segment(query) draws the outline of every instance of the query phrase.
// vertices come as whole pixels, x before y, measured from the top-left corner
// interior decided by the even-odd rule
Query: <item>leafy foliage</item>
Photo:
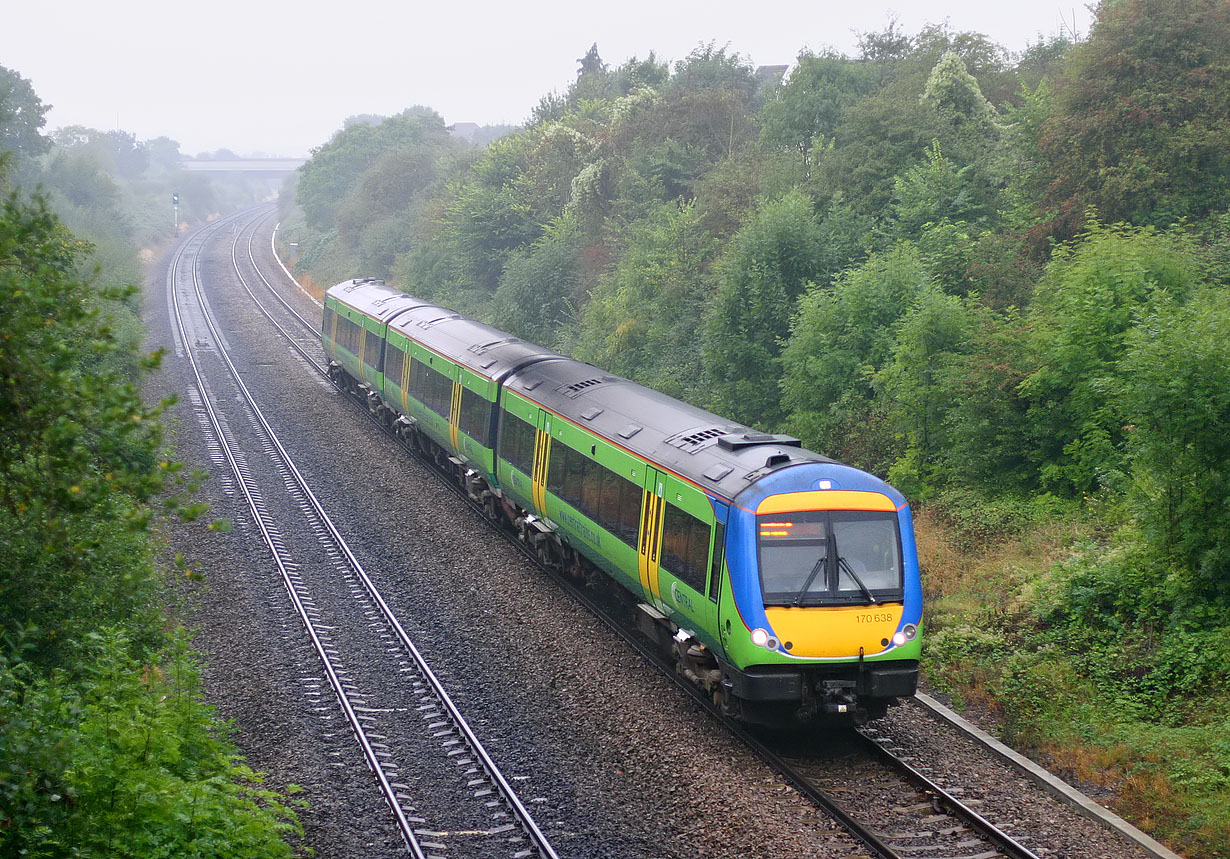
[[[780,345],[789,332],[790,312],[796,298],[822,273],[820,224],[806,197],[796,191],[777,201],[764,204],[732,242],[720,269],[722,278],[707,325],[704,354],[707,371],[714,384],[712,401],[716,410],[746,423],[772,426],[782,419],[778,386]]]
[[[139,359],[131,331],[133,288],[106,285],[80,272],[92,248],[69,233],[41,199],[26,200],[14,193],[0,207],[0,524],[6,538],[0,563],[0,854],[36,856],[290,855],[282,836],[299,830],[294,814],[276,793],[257,788],[258,777],[240,764],[209,710],[196,699],[199,682],[181,641],[169,635],[150,535],[156,497],[182,479],[179,466],[161,458],[160,406],[145,406],[135,385],[143,372],[157,365],[158,355]],[[169,496],[167,502],[188,517],[201,510]]]
[[[0,733],[7,749],[0,761],[0,797],[7,817],[0,831],[0,853],[36,857],[77,856],[214,856],[289,857],[292,852],[282,836],[301,832],[294,813],[277,792],[262,788],[260,776],[236,760],[229,742],[218,735],[213,710],[198,699],[199,676],[181,640],[160,658],[160,669],[130,658],[131,645],[121,633],[104,629],[86,640],[77,677],[58,671],[43,677],[28,663],[0,658]]]
[[[1038,367],[1022,383],[1021,392],[1030,402],[1029,420],[1033,426],[1041,478],[1047,486],[1065,491],[1090,492],[1115,483],[1122,473],[1123,421],[1111,402],[1110,389],[1122,373],[1119,363],[1124,351],[1125,334],[1145,315],[1180,303],[1192,291],[1199,276],[1192,248],[1182,235],[1162,235],[1149,228],[1107,227],[1095,223],[1081,240],[1057,250],[1035,292],[1031,313],[1034,324],[1032,347]]]
[[[1202,217],[1230,206],[1230,155],[1224,141],[1230,131],[1230,89],[1224,85],[1230,70],[1226,46],[1230,41],[1230,11],[1221,0],[1130,0],[1100,4],[1091,38],[1073,48],[1062,75],[1053,82],[1049,117],[1039,128],[1038,144],[1043,159],[1037,165],[1046,184],[1044,203],[1060,237],[1070,236],[1090,205],[1107,221],[1123,220],[1142,225],[1166,226],[1184,217]]]
[[[809,446],[891,478],[945,536],[946,553],[926,571],[939,629],[927,657],[932,678],[962,693],[985,694],[1022,740],[1051,743],[1050,723],[1110,734],[1107,721],[1147,719],[1165,704],[1178,720],[1195,717],[1184,688],[1214,690],[1224,681],[1224,653],[1201,643],[1222,634],[1227,594],[1225,404],[1230,201],[1227,9],[1218,0],[1121,0],[1103,3],[1087,40],[1042,39],[1015,57],[979,34],[934,25],[910,36],[895,25],[861,36],[858,57],[804,51],[786,81],[761,76],[738,54],[710,43],[669,68],[652,56],[609,65],[591,46],[566,92],[545,96],[526,127],[480,150],[406,148],[354,131],[355,162],[322,150],[309,166],[304,210],[340,213],[315,223],[301,244],[314,272],[352,276],[346,265],[387,266],[409,290],[749,424],[797,433]],[[942,577],[970,554],[1076,529],[1092,548],[1052,564],[989,560],[960,619],[947,618]],[[1162,763],[1142,774],[1170,791],[1198,781]],[[1203,783],[1185,794],[1193,808],[1216,802],[1221,786]],[[400,189],[397,204],[387,205],[379,191]]]

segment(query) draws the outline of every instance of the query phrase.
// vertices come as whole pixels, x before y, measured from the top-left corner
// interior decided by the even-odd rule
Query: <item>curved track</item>
[[[834,772],[831,754],[802,757],[777,750],[775,742],[753,735],[742,726],[721,716],[706,697],[697,693],[690,683],[678,681],[711,716],[724,724],[809,799],[827,810],[851,835],[878,856],[888,859],[923,859],[938,856],[990,859],[997,856],[1038,859],[1037,855],[877,742],[872,732],[842,732],[843,748],[862,756],[863,773],[853,778],[862,779],[883,797],[891,797],[886,805],[898,814],[869,821],[866,814],[850,810],[854,803],[835,800],[836,791],[825,790],[826,773]],[[464,491],[444,474],[437,474],[447,486],[470,505],[474,511],[516,543],[526,557],[549,574],[638,651],[667,674],[675,677],[674,666],[660,658],[658,652],[615,617],[610,605],[596,599],[566,576],[542,564],[539,558],[479,505],[472,503]],[[259,309],[321,377],[328,379],[327,366],[321,362],[316,322],[300,314],[260,270],[249,238],[247,251],[250,264],[273,298],[298,321],[310,338],[305,348],[302,337],[280,325],[244,279],[244,285]],[[413,447],[389,432],[409,454],[414,454]],[[353,395],[350,400],[367,413],[365,401]],[[847,762],[835,768],[848,778]],[[876,771],[874,778],[867,775],[868,766]],[[387,427],[369,414],[386,432]]]
[[[254,216],[235,216],[205,227],[180,245],[169,268],[167,286],[175,324],[177,349],[190,364],[196,388],[193,400],[208,424],[216,461],[226,465],[270,554],[346,720],[374,776],[411,855],[425,859],[444,846],[430,839],[441,834],[417,814],[422,797],[411,792],[399,771],[423,766],[423,755],[436,752],[436,771],[454,771],[453,781],[460,779],[475,808],[459,809],[456,820],[432,819],[433,826],[463,829],[483,820],[484,855],[496,855],[495,839],[516,859],[535,855],[555,859],[556,853],[381,595],[273,429],[241,376],[210,310],[201,279],[200,256],[205,244],[229,227],[232,231],[231,261],[240,283],[256,299],[240,265],[239,248],[246,232],[248,256],[257,272],[251,244],[255,226],[269,217],[266,211]],[[285,538],[262,493],[262,482],[253,472],[271,470],[283,487],[292,510],[296,508],[319,545],[310,550]],[[373,670],[385,673],[386,684],[372,679],[370,666],[352,665],[349,637],[358,625],[383,641],[389,660]],[[395,742],[388,735],[392,713],[418,713],[419,743]],[[234,405],[226,415],[213,385],[234,387],[233,400],[248,422],[246,443],[240,442]],[[339,611],[334,599],[339,581],[354,605]],[[244,451],[253,449],[253,439],[268,460],[255,468]],[[266,313],[282,335],[302,351],[294,337]],[[369,620],[364,626],[345,622],[356,613]],[[321,557],[302,564],[296,556],[318,553]],[[390,698],[381,688],[388,686],[398,689]],[[407,718],[395,719],[403,730]],[[377,695],[360,692],[360,684]],[[311,325],[283,302],[306,325]]]

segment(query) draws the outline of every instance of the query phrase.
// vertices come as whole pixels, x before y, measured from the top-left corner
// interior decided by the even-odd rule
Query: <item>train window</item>
[[[423,366],[419,360],[414,358],[410,358],[410,368],[407,385],[407,391],[412,394],[421,401],[423,384],[421,367]]]
[[[357,347],[353,335],[357,327],[352,321],[343,316],[339,316],[337,322],[337,338],[336,345],[352,354],[356,352]]]
[[[615,531],[614,525],[618,524],[621,495],[619,476],[607,468],[599,466],[598,470],[600,499],[596,518],[603,526],[609,530]]]
[[[524,420],[508,412],[504,411],[500,442],[500,456],[511,465],[526,474],[532,474],[536,435],[536,429]]]
[[[591,517],[604,529],[632,548],[636,548],[639,524],[642,489],[599,463],[591,462],[593,473],[586,473],[589,483],[584,492],[593,493]]]
[[[386,346],[384,372],[387,382],[400,387],[402,383],[401,379],[405,356],[404,352],[397,346],[390,342]]]
[[[631,547],[636,548],[643,500],[643,489],[632,482],[620,477],[621,496],[617,526],[617,530],[611,529],[620,539]]]
[[[585,502],[584,489],[586,478],[587,467],[589,460],[578,452],[569,448],[565,451],[566,470],[565,485],[562,492],[572,504],[580,509],[589,516],[590,512]]]
[[[724,562],[724,551],[725,525],[721,522],[716,522],[714,528],[714,540],[708,592],[709,599],[714,602],[719,601],[721,572]]]
[[[546,482],[547,488],[558,497],[564,498],[564,487],[567,481],[566,477],[567,457],[568,449],[565,445],[552,443],[550,454],[550,459]]]
[[[459,420],[459,429],[484,447],[490,446],[490,425],[493,404],[488,401],[470,389],[463,388],[461,394],[461,406]]]
[[[448,418],[451,410],[452,381],[445,375],[414,358],[412,362],[412,371],[411,388],[416,398],[428,408],[443,417]]]
[[[803,511],[758,516],[760,573],[765,604],[792,606],[810,605],[869,604],[880,601],[901,599],[902,589],[900,544],[896,514],[889,512],[867,511]]]
[[[595,522],[601,519],[600,515],[602,498],[602,472],[606,470],[603,466],[582,456],[585,466],[581,486],[581,507]]]
[[[364,350],[363,363],[377,371],[380,369],[380,355],[382,340],[376,332],[368,330],[364,342]]]
[[[331,328],[334,312],[332,308],[326,305],[323,312],[322,325],[322,329],[325,339],[329,339],[331,335]]]
[[[709,548],[711,529],[706,523],[668,502],[666,506],[663,527],[663,550],[662,565],[695,591],[703,594],[709,557]]]

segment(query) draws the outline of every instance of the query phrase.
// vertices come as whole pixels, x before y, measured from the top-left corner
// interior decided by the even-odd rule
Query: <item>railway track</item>
[[[893,753],[872,730],[841,732],[842,754],[835,763],[831,751],[805,757],[785,752],[721,715],[690,683],[678,680],[700,706],[742,740],[810,800],[827,810],[866,850],[885,859],[928,859],[941,856],[953,859],[990,859],[1001,856],[1016,859],[1039,859],[1041,857]],[[455,481],[433,469],[435,474],[479,515],[513,541],[525,557],[549,574],[629,644],[670,677],[675,677],[674,665],[663,660],[656,649],[617,618],[610,605],[596,599],[573,580],[549,566],[488,511],[473,502]],[[280,325],[244,279],[244,285],[258,308],[319,375],[328,380],[328,370],[319,357],[317,323],[297,311],[264,274],[256,260],[250,236],[247,247],[248,263],[278,304],[291,314],[309,337],[306,348],[303,339]],[[351,402],[378,425],[408,453],[417,455],[416,450],[371,414],[364,399],[347,390]],[[877,800],[835,798],[840,794],[849,795],[849,784],[860,784]],[[871,820],[866,811],[877,806],[882,810]],[[852,772],[850,755],[861,759]],[[232,259],[238,274],[240,261]]]
[[[392,611],[309,485],[241,377],[210,309],[201,282],[201,256],[207,243],[227,228],[232,230],[231,261],[242,285],[252,291],[241,269],[238,249],[246,232],[250,259],[253,229],[268,216],[263,212],[244,221],[240,215],[208,226],[180,246],[168,270],[168,298],[175,326],[176,352],[188,362],[196,387],[191,399],[203,426],[214,461],[228,470],[232,492],[241,497],[278,571],[292,605],[319,660],[324,680],[337,700],[345,720],[375,778],[410,854],[421,859],[440,855],[451,846],[467,845],[478,855],[554,859],[557,854]],[[275,502],[262,491],[271,484],[285,494]],[[432,796],[410,787],[410,781],[432,785]],[[364,636],[369,643],[361,656],[355,638]],[[379,665],[372,665],[371,652],[383,654]],[[294,338],[279,324],[278,328],[293,344]],[[283,532],[296,530],[293,540]]]

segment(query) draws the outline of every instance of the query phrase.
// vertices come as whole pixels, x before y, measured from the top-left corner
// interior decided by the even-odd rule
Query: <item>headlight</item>
[[[899,631],[894,634],[892,641],[895,646],[902,646],[906,643],[907,639],[905,632]]]
[[[757,628],[751,631],[751,640],[753,644],[762,647],[766,647],[769,641],[770,637],[767,631],[762,628]]]
[[[911,641],[917,636],[917,627],[913,624],[908,624],[903,627],[902,632],[904,634],[907,641]]]

